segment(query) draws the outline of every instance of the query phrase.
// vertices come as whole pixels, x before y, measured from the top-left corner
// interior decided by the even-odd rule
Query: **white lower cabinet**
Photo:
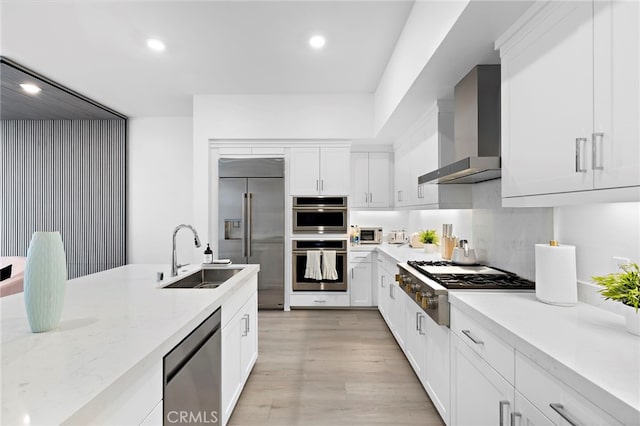
[[[404,292],[394,280],[389,282],[389,297],[390,295],[388,313],[390,320],[390,328],[393,335],[401,349],[405,350],[406,327],[405,326],[405,298],[406,294]]]
[[[449,374],[449,327],[437,325],[413,299],[411,295],[407,294],[395,281],[397,270],[396,262],[379,253],[376,262],[376,283],[378,295],[378,308],[398,344],[404,353],[445,424],[449,424],[449,391],[450,387]]]
[[[389,318],[388,314],[389,304],[389,275],[384,266],[384,261],[381,255],[378,254],[376,262],[376,283],[378,295],[378,309],[386,323],[389,325]]]
[[[403,296],[404,301],[405,329],[405,355],[419,378],[423,379],[426,359],[427,337],[425,326],[426,314],[423,309],[414,302],[408,294],[400,292]]]
[[[429,396],[440,415],[446,424],[450,424],[450,333],[450,329],[446,326],[439,325],[429,317],[425,316],[422,327],[426,334],[427,340],[423,373],[421,380]]]
[[[451,425],[498,425],[502,426],[561,425],[622,425],[620,421],[584,397],[578,392],[511,346],[479,322],[452,306],[451,317]]]
[[[222,387],[221,391],[222,407],[222,426],[227,423],[231,415],[256,360],[258,352],[257,331],[257,292],[254,292],[250,297],[227,323],[222,330]]]
[[[373,301],[372,284],[374,281],[372,275],[372,258],[373,256],[371,252],[353,252],[348,255],[349,288],[350,298],[350,305],[356,307],[369,307],[373,306]]]
[[[452,425],[493,426],[508,426],[514,402],[514,387],[455,334],[451,338],[451,421]]]
[[[516,364],[516,381],[518,390],[554,424],[563,425],[573,424],[588,425],[605,425],[610,426],[623,424],[585,398],[573,389],[536,364],[521,353],[516,352],[515,360]]]

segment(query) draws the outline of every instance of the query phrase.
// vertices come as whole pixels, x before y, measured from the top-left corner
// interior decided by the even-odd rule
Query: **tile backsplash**
[[[535,277],[535,244],[547,242],[553,238],[553,208],[502,208],[501,203],[501,183],[500,179],[476,184],[473,188],[473,215],[472,219],[473,241],[479,261],[490,265],[516,273],[532,281]]]

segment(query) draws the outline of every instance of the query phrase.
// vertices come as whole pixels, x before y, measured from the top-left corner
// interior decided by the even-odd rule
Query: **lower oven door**
[[[328,279],[317,280],[304,277],[306,268],[307,258],[307,251],[294,251],[292,255],[293,281],[293,291],[347,291],[347,252],[336,252],[336,270],[339,277],[335,280],[326,280]]]

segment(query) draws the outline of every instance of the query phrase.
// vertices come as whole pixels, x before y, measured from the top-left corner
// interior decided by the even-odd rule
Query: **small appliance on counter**
[[[410,247],[415,248],[424,248],[424,244],[421,240],[419,231],[415,233],[411,234],[410,242],[409,243]]]
[[[542,302],[553,305],[562,306],[573,306],[577,304],[577,279],[575,246],[571,245],[560,245],[557,241],[553,240],[548,244],[535,244],[535,264],[536,298]]]
[[[469,248],[468,241],[463,239],[459,241],[458,247],[453,248],[451,259],[452,264],[465,265],[472,265],[476,263],[475,250]]]
[[[408,239],[405,231],[403,230],[400,231],[396,230],[392,230],[389,234],[388,238],[388,242],[391,244],[402,244],[406,243]]]
[[[380,244],[382,241],[383,231],[383,227],[360,227],[360,244]]]

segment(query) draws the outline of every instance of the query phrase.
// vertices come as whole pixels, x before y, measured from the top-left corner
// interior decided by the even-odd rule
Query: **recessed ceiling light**
[[[157,39],[148,39],[147,42],[147,46],[152,50],[160,52],[165,50],[165,44],[161,41]]]
[[[316,49],[320,49],[325,46],[326,40],[323,36],[319,35],[314,35],[309,39],[309,43],[312,48]]]
[[[30,94],[36,94],[40,92],[41,90],[41,88],[33,84],[28,83],[24,83],[19,85],[21,86],[20,87],[26,92]]]

